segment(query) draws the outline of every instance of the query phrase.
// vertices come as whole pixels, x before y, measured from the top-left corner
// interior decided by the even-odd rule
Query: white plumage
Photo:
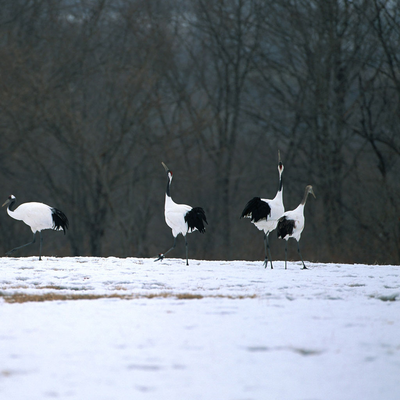
[[[170,186],[173,175],[171,170],[163,163],[162,164],[167,173],[168,179],[165,200],[164,211],[166,224],[172,229],[172,234],[174,238],[174,244],[168,251],[161,255],[154,261],[162,260],[166,254],[175,248],[176,244],[176,239],[179,234],[183,235],[185,239],[186,255],[186,265],[189,265],[188,260],[188,245],[186,235],[197,230],[203,234],[205,231],[204,223],[208,223],[207,222],[204,210],[200,207],[191,208],[191,206],[183,204],[178,204],[173,201],[170,195]]]
[[[278,220],[282,215],[285,211],[283,201],[283,185],[282,190],[278,190],[278,191],[274,199],[270,200],[271,199],[260,199],[264,202],[269,205],[270,209],[270,214],[264,218],[266,219],[261,219],[257,221],[252,221],[257,228],[264,231],[264,233],[268,234],[272,231],[276,229]],[[282,172],[283,170],[283,164],[282,166]]]
[[[305,188],[305,192],[302,201],[296,209],[285,212],[279,219],[277,227],[277,237],[286,240],[285,249],[285,270],[287,267],[287,242],[290,238],[294,238],[297,242],[298,252],[301,260],[303,264],[303,269],[307,269],[302,258],[299,245],[299,241],[305,225],[304,209],[308,195],[311,194],[315,197],[312,186],[309,185]]]
[[[276,195],[273,199],[266,199],[255,197],[249,201],[242,212],[241,217],[250,218],[252,223],[260,230],[264,230],[264,237],[265,257],[264,264],[267,268],[268,258],[269,255],[271,267],[273,270],[272,260],[269,243],[269,235],[277,226],[278,220],[284,212],[283,195],[283,184],[282,175],[284,168],[280,158],[280,154],[278,151],[279,161],[278,165],[279,181],[279,186]]]
[[[184,204],[178,204],[173,201],[170,196],[166,194],[165,199],[164,212],[167,225],[172,229],[172,233],[174,237],[181,234],[185,236],[189,229],[188,224],[185,220],[184,217],[188,212],[192,210],[192,207]],[[195,226],[190,232],[196,230]]]
[[[62,230],[65,232],[68,227],[68,220],[64,213],[57,209],[49,206],[43,203],[35,202],[24,203],[22,204],[14,210],[12,209],[16,200],[15,196],[11,195],[2,206],[8,205],[7,210],[7,214],[14,219],[22,221],[30,227],[33,233],[33,241],[13,249],[6,253],[8,255],[21,248],[34,243],[36,238],[36,232],[39,232],[40,238],[39,260],[41,260],[42,240],[43,242],[41,231],[45,229]]]
[[[51,228],[53,225],[53,221],[51,215],[51,207],[45,204],[36,202],[32,202],[21,204],[14,212],[7,208],[7,213],[14,219],[23,221],[26,224],[31,227],[32,232],[34,233],[42,230]]]

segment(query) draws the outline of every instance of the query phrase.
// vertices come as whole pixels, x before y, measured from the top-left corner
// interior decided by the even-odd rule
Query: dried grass
[[[186,293],[179,293],[165,292],[142,294],[122,294],[118,293],[106,294],[94,294],[80,293],[66,294],[54,292],[35,294],[28,294],[20,292],[10,294],[0,293],[0,298],[3,298],[6,303],[16,303],[37,302],[56,301],[79,300],[95,300],[107,298],[114,298],[128,300],[138,299],[173,298],[180,300],[192,300],[208,298],[216,298],[239,299],[256,298],[256,295],[241,296],[225,295],[205,295]]]

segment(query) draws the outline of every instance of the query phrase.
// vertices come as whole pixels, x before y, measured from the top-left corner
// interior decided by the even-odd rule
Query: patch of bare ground
[[[138,299],[169,298],[173,298],[181,300],[191,300],[209,298],[234,299],[249,299],[256,298],[256,295],[246,295],[248,296],[241,295],[237,296],[231,295],[205,295],[186,293],[176,293],[166,292],[143,294],[121,294],[117,293],[107,294],[93,294],[81,293],[65,294],[53,292],[37,294],[29,294],[18,292],[10,294],[0,293],[0,298],[3,298],[6,303],[16,303],[35,302],[56,301],[79,300],[94,300],[108,298],[113,298],[129,300]]]
[[[393,293],[388,295],[384,295],[374,294],[369,296],[372,298],[378,299],[385,302],[387,301],[392,302],[393,302],[397,300],[400,300],[400,293]]]
[[[323,353],[323,351],[314,349],[299,348],[288,346],[264,347],[266,346],[256,346],[254,347],[248,347],[247,350],[251,352],[257,352],[278,351],[287,351],[285,350],[291,351],[303,356],[310,356],[319,355]]]

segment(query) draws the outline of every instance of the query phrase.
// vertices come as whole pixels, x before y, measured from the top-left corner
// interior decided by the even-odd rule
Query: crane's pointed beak
[[[281,159],[280,150],[278,150],[278,163],[281,163]]]
[[[310,192],[314,197],[316,200],[316,196],[312,188]]]
[[[166,165],[164,162],[161,162],[166,172],[168,173],[170,170]]]
[[[8,204],[9,204],[10,200],[8,199],[7,199],[2,206],[3,207]]]

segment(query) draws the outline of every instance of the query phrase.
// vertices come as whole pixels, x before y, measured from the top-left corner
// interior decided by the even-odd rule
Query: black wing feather
[[[208,224],[204,210],[200,207],[194,207],[187,213],[186,214],[184,218],[188,225],[188,229],[191,233],[195,228],[199,230],[199,232],[203,233],[205,232],[205,228],[204,221],[207,225]]]
[[[288,235],[292,235],[294,229],[295,221],[284,216],[279,219],[277,227],[277,234],[278,238],[282,238],[283,239]]]
[[[270,216],[271,208],[267,202],[262,201],[260,197],[255,197],[249,201],[245,207],[241,215],[241,218],[246,217],[250,217],[252,222],[256,222],[262,219],[266,219]]]
[[[55,230],[59,230],[63,229],[65,235],[67,229],[69,225],[69,222],[67,218],[63,212],[55,208],[51,208],[52,213],[53,225],[53,229]]]

